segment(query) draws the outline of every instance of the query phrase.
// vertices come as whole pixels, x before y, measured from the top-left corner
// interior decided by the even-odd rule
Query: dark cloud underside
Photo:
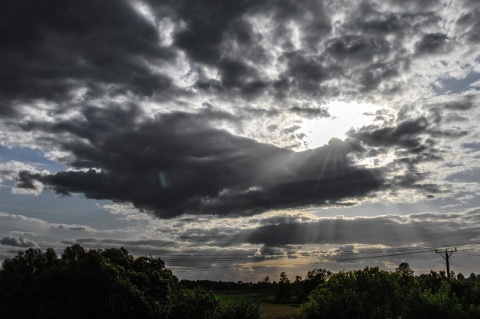
[[[263,244],[267,246],[278,247],[286,245],[325,244],[370,244],[374,245],[379,244],[394,246],[417,244],[422,245],[451,245],[469,242],[478,235],[478,227],[466,227],[461,220],[440,220],[446,216],[431,214],[434,215],[432,220],[424,219],[420,214],[417,220],[407,222],[398,220],[394,217],[356,218],[351,220],[343,219],[328,219],[317,222],[303,223],[290,223],[262,226],[252,230],[245,231],[238,236],[239,240],[245,238],[245,242],[253,244]]]
[[[89,121],[74,121],[49,125],[43,123],[31,124],[24,129],[30,130],[39,127],[57,134],[71,133],[83,139],[65,143],[61,146],[75,156],[70,166],[89,170],[64,172],[48,175],[31,174],[22,172],[17,183],[18,187],[33,188],[32,180],[36,179],[50,186],[59,194],[83,193],[90,198],[132,202],[139,208],[154,210],[159,217],[170,217],[185,213],[201,213],[251,215],[271,209],[288,208],[338,201],[345,198],[363,196],[383,186],[382,171],[356,167],[348,158],[348,154],[356,150],[348,143],[332,140],[330,144],[317,149],[298,153],[231,134],[211,127],[206,119],[200,115],[181,113],[164,114],[156,120],[135,125],[135,111],[114,114],[100,109],[88,108],[84,113]]]

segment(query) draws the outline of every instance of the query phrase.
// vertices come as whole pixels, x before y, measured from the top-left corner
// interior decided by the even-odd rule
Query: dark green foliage
[[[395,269],[395,272],[399,274],[401,274],[407,276],[411,276],[415,273],[414,272],[410,267],[408,263],[404,262],[402,262],[399,266],[399,267]]]
[[[219,310],[214,317],[214,319],[258,319],[260,316],[260,309],[259,304],[251,300],[247,299],[239,299],[241,300],[231,301],[227,302],[221,306]]]
[[[413,276],[413,272],[407,264],[403,264],[393,273],[374,268],[368,268],[351,272],[342,272],[332,275],[322,283],[310,294],[306,303],[302,305],[303,318],[362,318],[407,319],[420,318],[424,319],[459,318],[480,318],[480,280],[474,276],[467,279],[461,277],[456,279],[448,280],[444,273],[431,272],[430,274],[417,277]]]
[[[376,318],[380,319],[397,318],[400,312],[402,295],[397,282],[388,272],[380,270],[377,268],[367,268],[363,270],[352,272],[342,272],[332,275],[329,280],[319,285],[310,295],[308,301],[303,307],[304,318]]]
[[[30,318],[36,319],[51,318],[98,318],[107,319],[112,318],[223,319],[258,319],[260,315],[260,305],[248,299],[237,299],[229,301],[218,301],[211,292],[193,286],[202,286],[208,289],[221,288],[231,292],[235,289],[244,294],[259,294],[275,296],[277,302],[284,303],[305,302],[301,307],[303,318],[410,319],[420,318],[425,319],[480,319],[480,277],[472,273],[468,278],[460,274],[448,279],[443,271],[416,276],[407,263],[402,263],[393,273],[370,267],[360,270],[333,274],[323,268],[309,271],[304,279],[298,275],[292,283],[285,272],[281,273],[278,283],[266,279],[258,283],[198,281],[184,281],[191,289],[184,287],[159,258],[145,257],[134,258],[123,248],[111,248],[103,250],[87,250],[78,244],[66,248],[59,258],[51,248],[43,252],[37,248],[18,253],[14,258],[5,260],[0,271],[0,319]]]
[[[60,259],[51,248],[45,252],[35,249],[29,249],[24,252],[19,252],[16,257],[4,261],[0,274],[0,318],[7,318],[153,318],[206,318],[208,312],[218,307],[212,294],[189,291],[181,286],[176,278],[160,259],[151,257],[133,258],[125,249],[87,250],[77,244],[65,249]]]
[[[306,301],[309,294],[320,284],[326,281],[332,274],[331,272],[327,270],[322,268],[314,269],[312,271],[308,271],[306,276],[304,280],[299,282],[296,281],[294,284],[294,291],[295,301],[298,303],[302,303]]]
[[[170,318],[181,319],[199,318],[212,319],[217,318],[216,315],[219,310],[219,302],[215,298],[213,294],[200,288],[196,288],[192,290],[183,289],[177,293],[174,306],[170,314]]]
[[[282,272],[280,275],[280,277],[278,285],[278,289],[275,295],[275,301],[278,303],[283,303],[290,302],[292,297],[292,289],[290,281],[286,273]]]

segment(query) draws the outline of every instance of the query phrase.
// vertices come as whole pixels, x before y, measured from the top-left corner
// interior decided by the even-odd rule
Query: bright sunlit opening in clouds
[[[352,102],[336,101],[331,101],[325,105],[331,117],[305,120],[300,132],[306,135],[307,149],[313,149],[321,146],[327,144],[330,139],[335,137],[343,140],[346,136],[346,132],[352,128],[358,128],[369,125],[374,123],[375,117],[375,112],[382,108],[372,104]]]

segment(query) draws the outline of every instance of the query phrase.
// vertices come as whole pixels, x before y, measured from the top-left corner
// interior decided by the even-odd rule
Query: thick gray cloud
[[[69,171],[46,175],[20,172],[16,187],[30,188],[35,187],[33,180],[38,180],[50,186],[59,194],[82,193],[89,198],[131,202],[138,208],[152,210],[160,217],[170,217],[185,213],[199,213],[251,215],[271,209],[284,208],[332,203],[346,198],[364,196],[383,187],[382,170],[357,167],[347,156],[356,151],[354,145],[334,139],[324,147],[298,153],[234,135],[212,127],[206,117],[201,114],[173,113],[135,125],[138,110],[133,107],[125,113],[90,107],[84,110],[85,121],[80,119],[56,124],[30,123],[23,128],[27,130],[39,129],[57,134],[73,134],[79,138],[62,144],[63,149],[72,153],[75,158],[68,165],[88,171]]]

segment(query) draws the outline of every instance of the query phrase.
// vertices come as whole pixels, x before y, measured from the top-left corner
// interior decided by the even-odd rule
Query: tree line
[[[144,319],[163,318],[179,319],[202,318],[222,319],[233,318],[236,312],[242,312],[254,318],[250,313],[259,313],[255,305],[241,304],[234,307],[220,307],[212,293],[199,289],[186,289],[165,265],[162,259],[144,256],[135,258],[124,248],[92,249],[88,250],[77,244],[66,248],[60,257],[50,248],[43,252],[39,249],[30,249],[20,252],[13,258],[4,261],[0,270],[0,318],[9,319],[23,319],[66,318],[79,319],[140,318]]]
[[[245,300],[234,303],[219,303],[211,291],[231,290],[273,292],[277,303],[301,303],[301,318],[371,318],[375,319],[442,318],[480,318],[480,275],[471,274],[468,278],[460,274],[448,279],[444,272],[434,272],[416,276],[407,263],[403,263],[393,272],[382,270],[377,267],[367,267],[361,270],[333,273],[325,269],[315,269],[308,272],[305,278],[298,276],[291,281],[285,272],[280,273],[278,281],[271,281],[268,276],[256,283],[178,280],[159,258],[149,256],[133,257],[125,248],[92,249],[88,250],[77,244],[66,248],[59,257],[51,247],[45,251],[33,248],[20,252],[14,257],[4,261],[0,270],[0,318],[147,318],[203,318],[214,319],[235,318],[240,319],[259,318],[259,304]]]
[[[277,303],[298,304],[305,302],[309,293],[315,289],[319,284],[327,280],[333,274],[325,269],[319,268],[308,271],[305,277],[297,276],[291,281],[285,272],[280,273],[278,281],[272,280],[267,275],[262,281],[255,282],[229,281],[195,280],[180,280],[181,284],[190,289],[200,287],[206,290],[219,291],[231,291],[254,292],[269,292],[273,294]]]

